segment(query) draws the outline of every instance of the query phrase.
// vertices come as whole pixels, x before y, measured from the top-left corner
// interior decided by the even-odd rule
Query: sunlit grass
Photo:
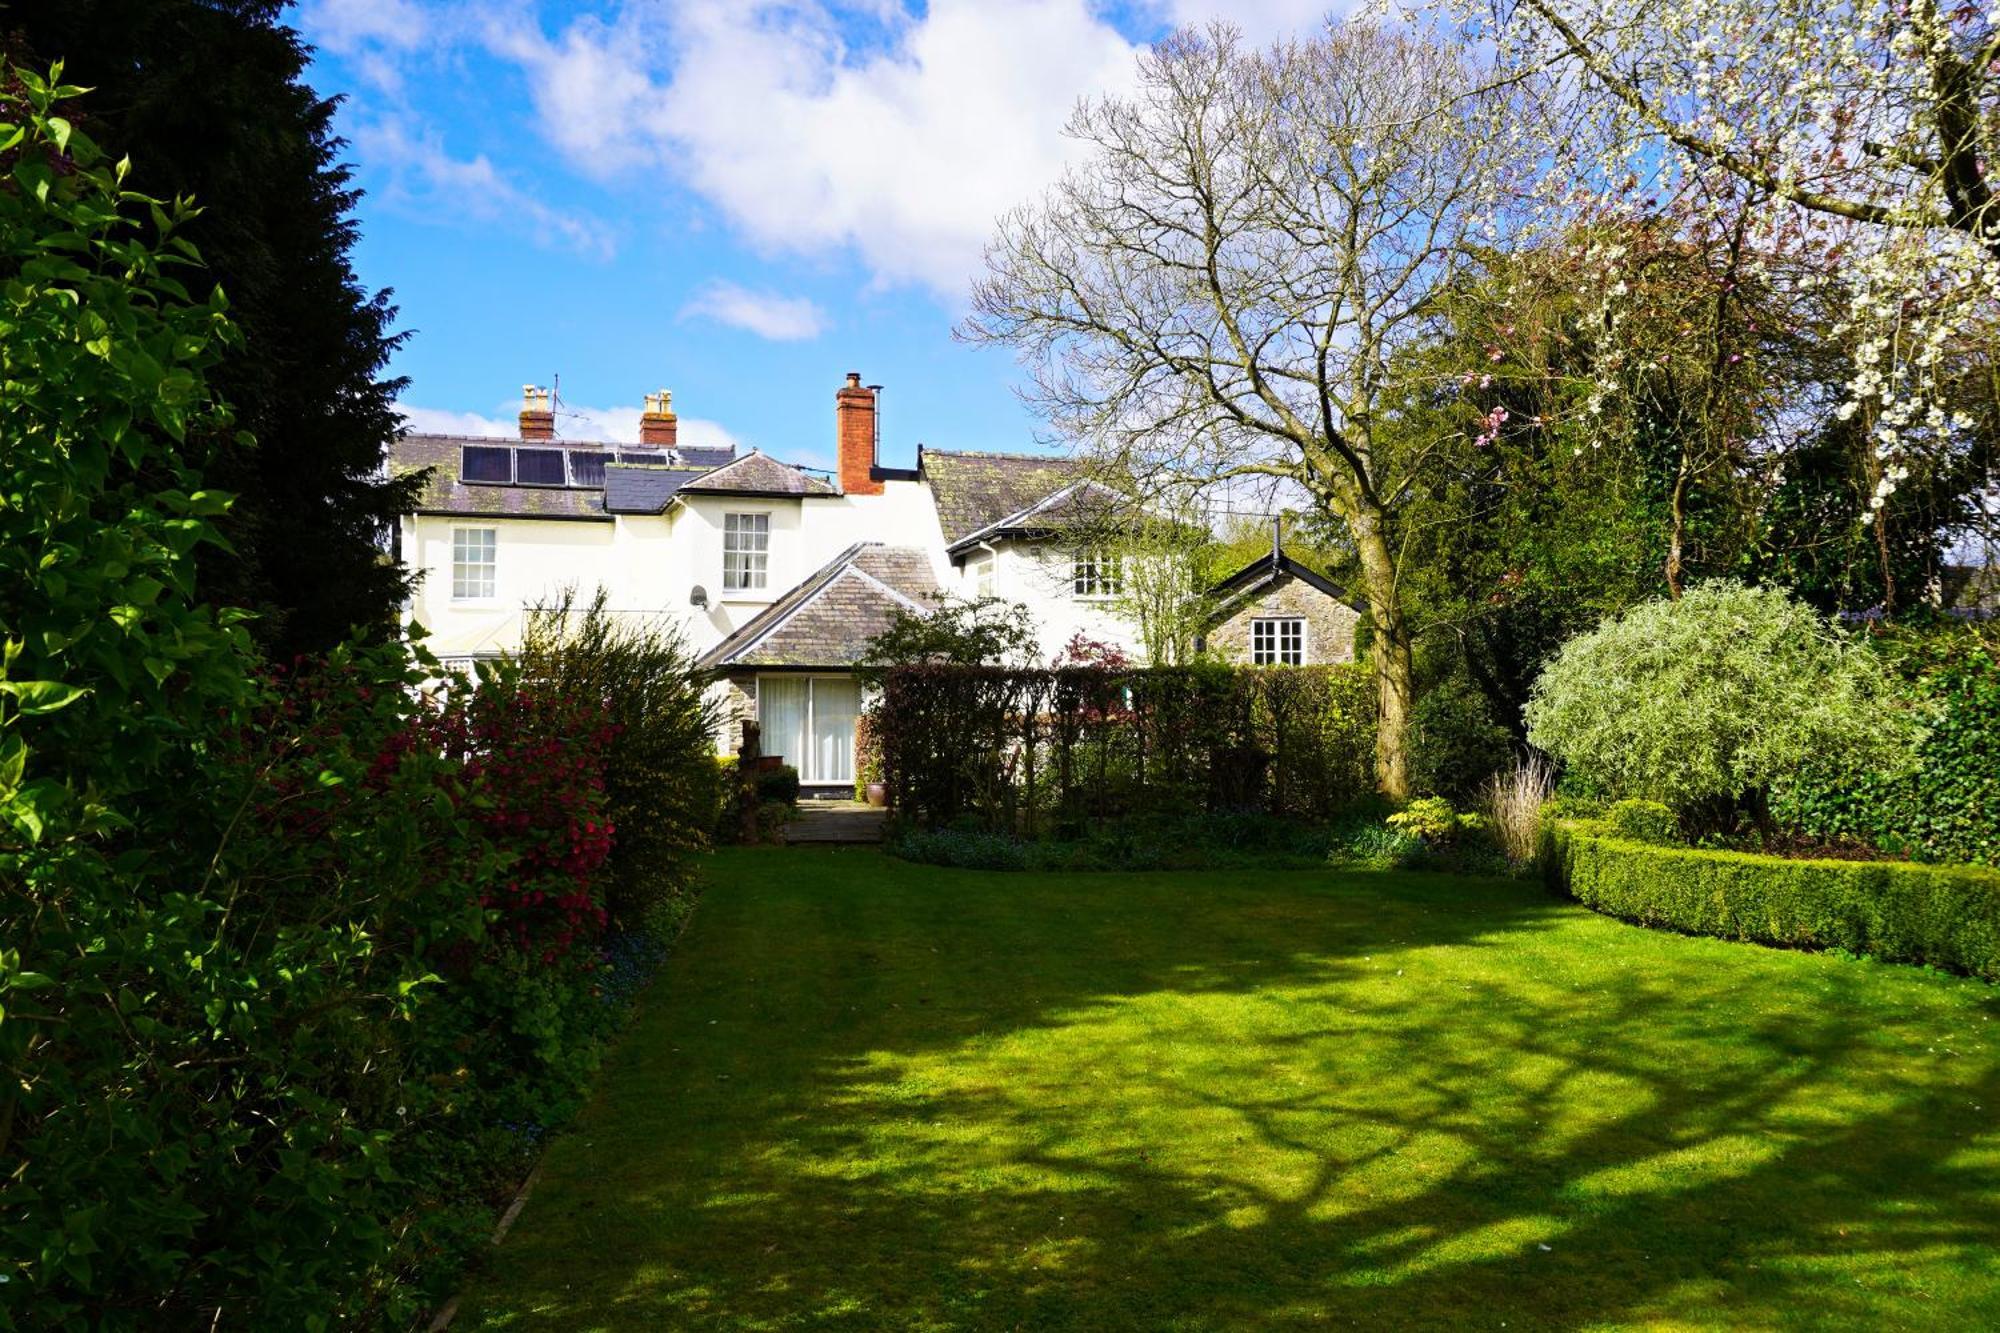
[[[987,875],[904,865],[868,852],[792,849],[720,855],[709,897],[581,1127],[553,1147],[537,1194],[468,1303],[467,1325],[508,1328],[1222,1328],[1301,1325],[1990,1327],[2000,1323],[2000,995],[1984,984],[1892,967],[1646,932],[1555,901],[1532,885],[1390,873]]]

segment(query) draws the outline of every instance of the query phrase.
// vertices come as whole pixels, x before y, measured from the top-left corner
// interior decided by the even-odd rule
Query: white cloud
[[[921,283],[959,300],[997,217],[1054,179],[1070,148],[1059,131],[1079,93],[1121,87],[1132,78],[1134,46],[1082,0],[1024,0],[1000,6],[978,0],[935,0],[921,19],[897,11],[887,22],[887,44],[861,53],[848,48],[830,11],[812,0],[688,0],[657,21],[631,8],[615,23],[580,18],[552,40],[536,29],[511,28],[494,35],[494,47],[527,70],[542,133],[579,170],[606,178],[653,167],[678,175],[756,245],[772,251],[814,254],[849,248],[883,281]]]
[[[384,203],[410,214],[441,220],[470,221],[520,228],[542,244],[557,245],[594,258],[609,259],[616,249],[614,232],[607,224],[586,214],[559,209],[510,182],[483,153],[466,160],[450,156],[436,132],[411,133],[402,120],[384,119],[351,128],[348,132],[357,154],[387,176],[388,186],[379,193]]]
[[[683,315],[709,318],[721,324],[745,330],[772,341],[794,341],[815,338],[829,325],[825,313],[809,299],[786,297],[772,292],[751,290],[726,280],[716,280],[702,286],[683,309]]]
[[[472,42],[523,71],[539,134],[581,175],[608,182],[642,178],[702,201],[760,250],[814,256],[850,252],[881,282],[924,284],[952,303],[962,300],[999,215],[1031,199],[1055,177],[1075,149],[1060,133],[1078,97],[1129,88],[1141,46],[1110,20],[1103,0],[934,0],[914,12],[909,0],[626,0],[607,17],[585,15],[548,27],[528,4],[503,4],[487,10],[417,10],[415,0],[317,0],[307,11],[309,34],[358,63],[412,61],[422,49]],[[1140,26],[1230,20],[1256,42],[1315,27],[1329,9],[1352,9],[1354,0],[1138,0]],[[525,216],[542,234],[579,249],[607,244],[602,227],[560,212],[516,189],[496,213],[526,201]],[[483,157],[457,166],[493,172]]]
[[[395,409],[403,416],[406,429],[412,432],[475,436],[511,437],[519,433],[516,420],[488,417],[475,413],[433,408],[398,402]]]

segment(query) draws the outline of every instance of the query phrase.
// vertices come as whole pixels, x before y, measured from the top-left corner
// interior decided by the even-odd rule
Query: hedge
[[[1322,820],[1373,793],[1374,684],[1367,666],[1235,668],[1217,665],[1128,669],[1086,665],[1049,670],[926,664],[893,667],[882,673],[880,696],[868,720],[898,817],[925,829],[961,823],[1007,834],[1074,833],[1136,815],[1261,812]]]
[[[1809,949],[1840,949],[1885,960],[1932,965],[2000,981],[2000,872],[1982,867],[1879,861],[1792,860],[1762,855],[1652,845],[1609,836],[1604,825],[1591,821],[1550,821],[1544,832],[1543,863],[1550,885],[1598,911],[1643,924],[1710,936]]]

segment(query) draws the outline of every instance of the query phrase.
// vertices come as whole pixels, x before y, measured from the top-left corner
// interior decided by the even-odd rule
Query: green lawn
[[[2000,989],[1914,970],[1647,932],[1551,899],[1538,886],[1415,874],[1330,872],[1040,876],[938,871],[859,851],[752,849],[717,856],[707,899],[579,1127],[553,1145],[537,1194],[467,1301],[461,1328],[1191,1329],[1331,1325],[1990,1328],[2000,1325]]]

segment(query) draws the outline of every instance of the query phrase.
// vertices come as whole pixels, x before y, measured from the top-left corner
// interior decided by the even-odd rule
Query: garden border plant
[[[1797,860],[1758,854],[1666,846],[1619,836],[1603,821],[1550,818],[1544,828],[1543,867],[1550,886],[1601,912],[1635,922],[1695,934],[1807,949],[1837,949],[1890,961],[1929,965],[2000,981],[2000,871],[1980,866],[1878,861]]]

